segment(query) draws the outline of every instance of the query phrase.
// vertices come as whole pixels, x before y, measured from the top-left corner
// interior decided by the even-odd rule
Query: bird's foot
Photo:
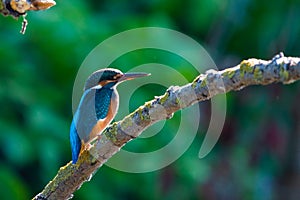
[[[87,151],[93,146],[89,143],[85,143],[82,148],[83,151],[86,151],[87,149]]]
[[[98,136],[97,134],[97,139],[100,140],[102,136],[100,133]]]
[[[89,150],[92,146],[89,142],[86,146],[86,150]]]

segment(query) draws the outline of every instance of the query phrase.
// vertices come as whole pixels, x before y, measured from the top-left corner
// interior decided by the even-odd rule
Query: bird
[[[82,96],[78,107],[74,115],[70,128],[70,140],[72,155],[72,163],[76,164],[79,156],[81,152],[89,147],[91,141],[92,141],[101,134],[101,133],[110,123],[114,118],[118,110],[119,104],[119,95],[116,88],[118,84],[124,82],[122,81],[130,80],[141,77],[149,76],[151,74],[142,72],[128,73],[122,73],[120,70],[112,68],[106,68],[95,71],[91,74],[87,79],[84,86],[84,91]]]

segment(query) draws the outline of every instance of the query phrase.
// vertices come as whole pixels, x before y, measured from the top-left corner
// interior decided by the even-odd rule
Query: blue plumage
[[[95,98],[95,107],[96,115],[98,120],[103,119],[106,117],[108,112],[110,103],[113,90],[112,89],[102,88],[97,90],[96,89]]]
[[[75,125],[74,120],[73,120],[71,124],[70,131],[70,139],[72,154],[72,163],[75,164],[77,162],[81,147],[81,141],[78,135]]]

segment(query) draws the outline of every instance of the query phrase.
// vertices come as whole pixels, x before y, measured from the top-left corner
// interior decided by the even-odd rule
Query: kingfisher
[[[108,126],[115,116],[118,110],[119,104],[119,96],[117,91],[116,86],[123,81],[135,79],[135,78],[148,76],[151,74],[139,72],[133,73],[123,73],[119,70],[111,68],[104,68],[106,69],[101,69],[94,72],[89,76],[85,83],[84,92],[82,96],[78,107],[73,117],[70,129],[70,139],[72,154],[72,163],[75,165],[81,152],[89,147],[91,141],[101,134],[102,131]]]

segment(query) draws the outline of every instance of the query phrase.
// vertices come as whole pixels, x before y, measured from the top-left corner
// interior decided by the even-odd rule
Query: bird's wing
[[[95,94],[96,90],[94,89],[88,89],[83,94],[77,110],[74,116],[74,119],[77,132],[81,140],[85,142],[89,141],[89,135],[92,129],[97,122],[96,114],[95,109]]]
[[[96,90],[95,95],[95,106],[96,116],[98,120],[102,120],[106,118],[109,110],[111,100],[111,96],[112,96],[113,91],[114,90],[110,89],[103,88],[101,89]]]
[[[82,97],[76,113],[74,117],[76,128],[79,136],[84,142],[88,142],[88,141],[93,138],[90,138],[90,134],[93,128],[97,123],[98,120],[103,120],[107,115],[109,108],[112,91],[111,89],[101,88],[92,88],[87,90],[86,90]]]

